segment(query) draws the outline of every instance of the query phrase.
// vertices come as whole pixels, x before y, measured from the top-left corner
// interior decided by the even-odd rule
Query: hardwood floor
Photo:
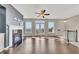
[[[70,44],[69,45],[63,41],[60,40],[62,39],[58,39],[53,37],[48,37],[48,39],[43,38],[45,37],[40,38],[38,37],[34,38],[28,37],[28,39],[27,37],[25,41],[24,39],[24,42],[20,45],[17,47],[13,48],[9,48],[9,49],[2,52],[1,54],[78,54],[79,52],[79,48],[74,46]]]

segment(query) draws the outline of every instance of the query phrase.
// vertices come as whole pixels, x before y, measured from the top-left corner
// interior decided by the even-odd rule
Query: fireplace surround
[[[9,28],[9,47],[15,47],[22,43],[23,41],[23,26],[10,25]]]

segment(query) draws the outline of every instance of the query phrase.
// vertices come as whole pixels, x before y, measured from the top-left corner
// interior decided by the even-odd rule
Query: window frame
[[[46,34],[45,33],[45,21],[43,20],[36,20],[35,23],[35,35],[41,35],[39,34],[41,33],[37,34],[36,31],[36,24],[40,24],[36,22],[39,21],[44,21],[44,23],[41,24],[44,24],[44,32],[42,33],[40,34],[42,35]],[[40,28],[39,29],[40,31]]]
[[[25,33],[30,33],[28,34],[32,33],[32,24],[33,24],[32,21],[25,21]],[[26,24],[27,22],[31,22],[31,30],[30,28],[31,31],[28,32],[26,26]]]
[[[55,31],[55,27],[54,29],[55,25],[54,27],[55,24],[54,21],[49,21],[47,22],[48,24],[48,33],[54,33]],[[49,32],[49,22],[52,22],[53,24],[53,32]]]

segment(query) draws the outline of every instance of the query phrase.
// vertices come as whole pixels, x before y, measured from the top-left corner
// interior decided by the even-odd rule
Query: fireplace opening
[[[14,30],[12,31],[13,39],[13,47],[15,47],[21,44],[22,42],[22,30]]]

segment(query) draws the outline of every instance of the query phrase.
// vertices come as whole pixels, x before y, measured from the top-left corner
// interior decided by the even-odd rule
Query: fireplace
[[[13,42],[12,46],[13,44],[13,47],[15,47],[21,44],[22,42],[22,30],[18,29],[16,29],[12,31]]]

